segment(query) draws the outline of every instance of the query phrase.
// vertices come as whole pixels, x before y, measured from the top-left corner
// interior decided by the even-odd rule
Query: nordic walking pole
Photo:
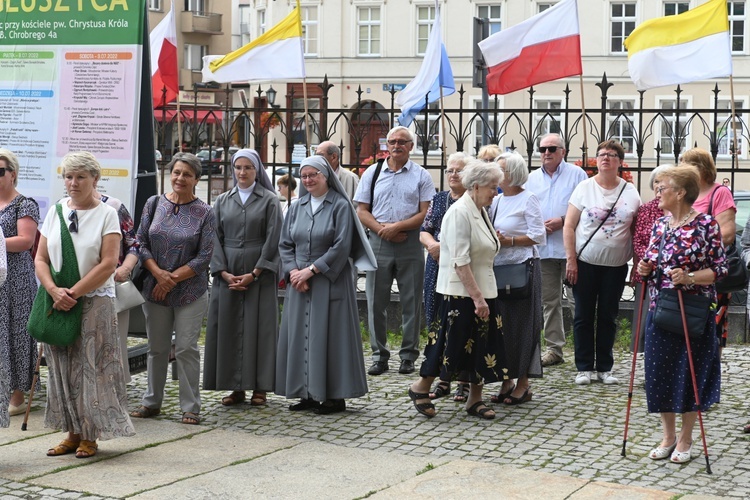
[[[646,278],[643,278],[642,285],[636,310],[637,315],[636,324],[636,331],[629,385],[628,398],[626,410],[626,414],[622,449],[621,456],[626,457],[626,447],[628,435],[629,420],[633,393],[634,378],[636,366],[638,349],[640,338],[641,326],[642,310],[645,292],[647,285]]]
[[[698,417],[706,463],[706,469],[708,474],[712,474],[707,447],[706,436],[703,423],[700,399],[698,391],[692,355],[684,307],[682,289],[677,287],[679,304],[685,337],[688,358],[694,392],[694,395],[697,408]]]
[[[40,374],[40,365],[43,354],[43,346],[44,344],[40,342],[39,345],[39,352],[37,361],[35,366],[33,379],[30,391],[26,410],[24,420],[21,427],[22,432],[27,430],[27,423],[29,418],[33,396],[34,396],[35,388],[39,380]]]

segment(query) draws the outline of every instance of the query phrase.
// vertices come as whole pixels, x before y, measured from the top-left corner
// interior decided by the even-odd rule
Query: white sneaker
[[[577,375],[575,379],[575,383],[579,385],[589,385],[591,381],[592,372],[586,371],[582,371],[577,373]]]
[[[598,372],[597,374],[597,378],[603,383],[609,385],[618,384],[619,380],[610,373],[612,372]]]

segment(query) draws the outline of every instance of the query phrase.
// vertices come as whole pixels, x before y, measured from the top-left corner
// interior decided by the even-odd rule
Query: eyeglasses
[[[76,210],[71,210],[71,211],[68,217],[69,221],[70,221],[69,230],[72,233],[77,233],[78,231],[78,219]]]
[[[596,156],[601,159],[609,158],[613,159],[618,157],[620,156],[616,153],[601,153]]]
[[[4,167],[0,168],[0,177],[1,177],[5,176],[6,170],[6,169],[7,168]]]
[[[395,139],[391,139],[387,141],[388,144],[393,146],[394,145],[404,146],[405,145],[412,142],[411,140]]]
[[[449,169],[445,171],[445,174],[448,176],[455,175],[459,175],[461,174],[463,170],[451,169]]]
[[[554,153],[556,152],[559,147],[560,146],[540,146],[538,149],[539,152],[543,154],[547,152]]]
[[[320,172],[317,172],[313,174],[304,174],[300,176],[300,179],[304,181],[305,180],[307,180],[315,178]]]
[[[673,189],[673,187],[671,186],[660,186],[656,189],[656,193],[659,194],[661,194],[664,190],[669,189]]]

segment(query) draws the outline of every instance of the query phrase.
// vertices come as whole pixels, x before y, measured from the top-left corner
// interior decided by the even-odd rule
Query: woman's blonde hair
[[[97,180],[101,177],[101,165],[92,153],[85,151],[79,152],[71,152],[65,155],[62,160],[60,165],[62,175],[65,176],[67,172],[74,171],[83,171],[88,173]]]

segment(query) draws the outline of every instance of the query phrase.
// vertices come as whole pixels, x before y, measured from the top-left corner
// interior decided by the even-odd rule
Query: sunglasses
[[[547,152],[547,151],[551,153],[555,153],[559,147],[557,146],[540,146],[538,149],[539,152],[543,154]]]
[[[69,227],[69,231],[72,233],[77,233],[78,231],[78,219],[76,210],[71,210],[70,214],[69,214],[68,218],[70,222]]]
[[[395,139],[391,139],[386,142],[390,145],[396,145],[403,146],[407,144],[412,142],[411,140]]]
[[[0,167],[0,177],[4,177],[6,172],[6,168],[4,167]]]

